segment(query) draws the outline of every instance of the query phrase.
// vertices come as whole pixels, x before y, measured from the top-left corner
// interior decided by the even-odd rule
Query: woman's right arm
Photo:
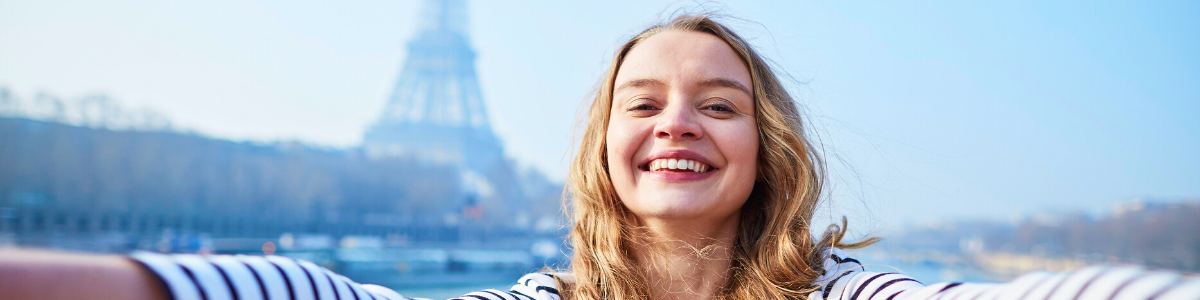
[[[0,299],[169,299],[180,300],[203,299],[237,299],[244,300],[267,299],[357,299],[395,300],[408,299],[389,289],[379,286],[359,284],[312,263],[280,256],[208,255],[168,255],[146,252],[136,252],[130,256],[102,255],[0,248]]]
[[[9,299],[105,299],[162,300],[169,299],[168,291],[154,274],[137,263],[124,256],[85,254],[12,248],[0,248],[0,298]]]

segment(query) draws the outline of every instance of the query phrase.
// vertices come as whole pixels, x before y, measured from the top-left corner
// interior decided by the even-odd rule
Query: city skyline
[[[733,24],[797,81],[792,90],[807,109],[830,163],[833,200],[838,209],[892,223],[919,221],[924,217],[981,216],[996,218],[1046,209],[1085,209],[1136,197],[1183,198],[1200,194],[1193,182],[1200,182],[1200,100],[1197,21],[1185,15],[1191,8],[1099,3],[1086,7],[1025,4],[830,6],[812,3],[769,5],[733,2],[709,5],[746,20]],[[145,107],[164,113],[178,126],[223,139],[261,141],[290,140],[335,147],[360,146],[363,133],[382,109],[416,26],[417,0],[394,3],[359,2],[343,5],[281,2],[178,4],[114,1],[68,5],[50,2],[0,4],[0,43],[17,46],[0,48],[0,83],[28,99],[41,90],[69,98],[102,93],[134,108]],[[576,113],[623,37],[671,12],[668,3],[560,4],[470,2],[472,43],[479,52],[480,83],[493,125],[510,157],[561,180],[566,170]],[[908,206],[941,207],[934,213]]]

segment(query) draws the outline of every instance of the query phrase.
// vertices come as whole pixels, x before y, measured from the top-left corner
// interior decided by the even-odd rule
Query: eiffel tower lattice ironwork
[[[376,157],[407,156],[456,165],[483,175],[502,158],[503,149],[491,129],[481,94],[475,67],[476,54],[468,42],[465,0],[425,0],[417,36],[407,44],[408,55],[385,110],[379,120],[369,128],[364,137],[364,147],[368,155]]]

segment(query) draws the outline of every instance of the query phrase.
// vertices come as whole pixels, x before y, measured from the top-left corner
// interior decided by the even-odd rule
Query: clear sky
[[[998,1],[897,3],[794,1],[730,1],[707,5],[744,20],[731,24],[795,79],[793,90],[807,110],[831,163],[833,208],[884,227],[945,217],[1002,219],[1043,210],[1093,210],[1138,197],[1179,199],[1200,196],[1200,17],[1200,3],[1184,1],[1169,3]],[[24,1],[0,0],[0,83],[27,100],[40,90],[69,98],[102,92],[133,108],[147,107],[171,118],[176,125],[211,137],[258,141],[295,140],[344,148],[359,144],[364,129],[377,118],[405,57],[404,43],[415,33],[417,1]],[[575,116],[619,42],[678,7],[694,7],[694,2],[646,1],[608,1],[589,3],[566,1],[471,1],[471,41],[479,53],[478,70],[493,126],[516,160],[560,179],[565,174]]]

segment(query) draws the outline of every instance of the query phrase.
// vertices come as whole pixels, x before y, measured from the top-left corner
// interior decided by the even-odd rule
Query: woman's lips
[[[651,178],[668,182],[681,182],[701,180],[705,179],[713,175],[719,169],[714,167],[702,156],[695,152],[687,150],[678,149],[676,150],[667,150],[657,152],[642,161],[636,168]]]
[[[662,170],[669,171],[688,171],[702,173],[709,171],[711,167],[699,161],[695,160],[667,158],[657,159],[651,161],[647,167],[648,171],[658,171]]]
[[[714,175],[717,170],[713,169],[709,169],[703,172],[699,172],[688,169],[664,169],[666,168],[655,171],[647,170],[641,170],[642,174],[651,179],[667,182],[686,182],[704,180]]]

